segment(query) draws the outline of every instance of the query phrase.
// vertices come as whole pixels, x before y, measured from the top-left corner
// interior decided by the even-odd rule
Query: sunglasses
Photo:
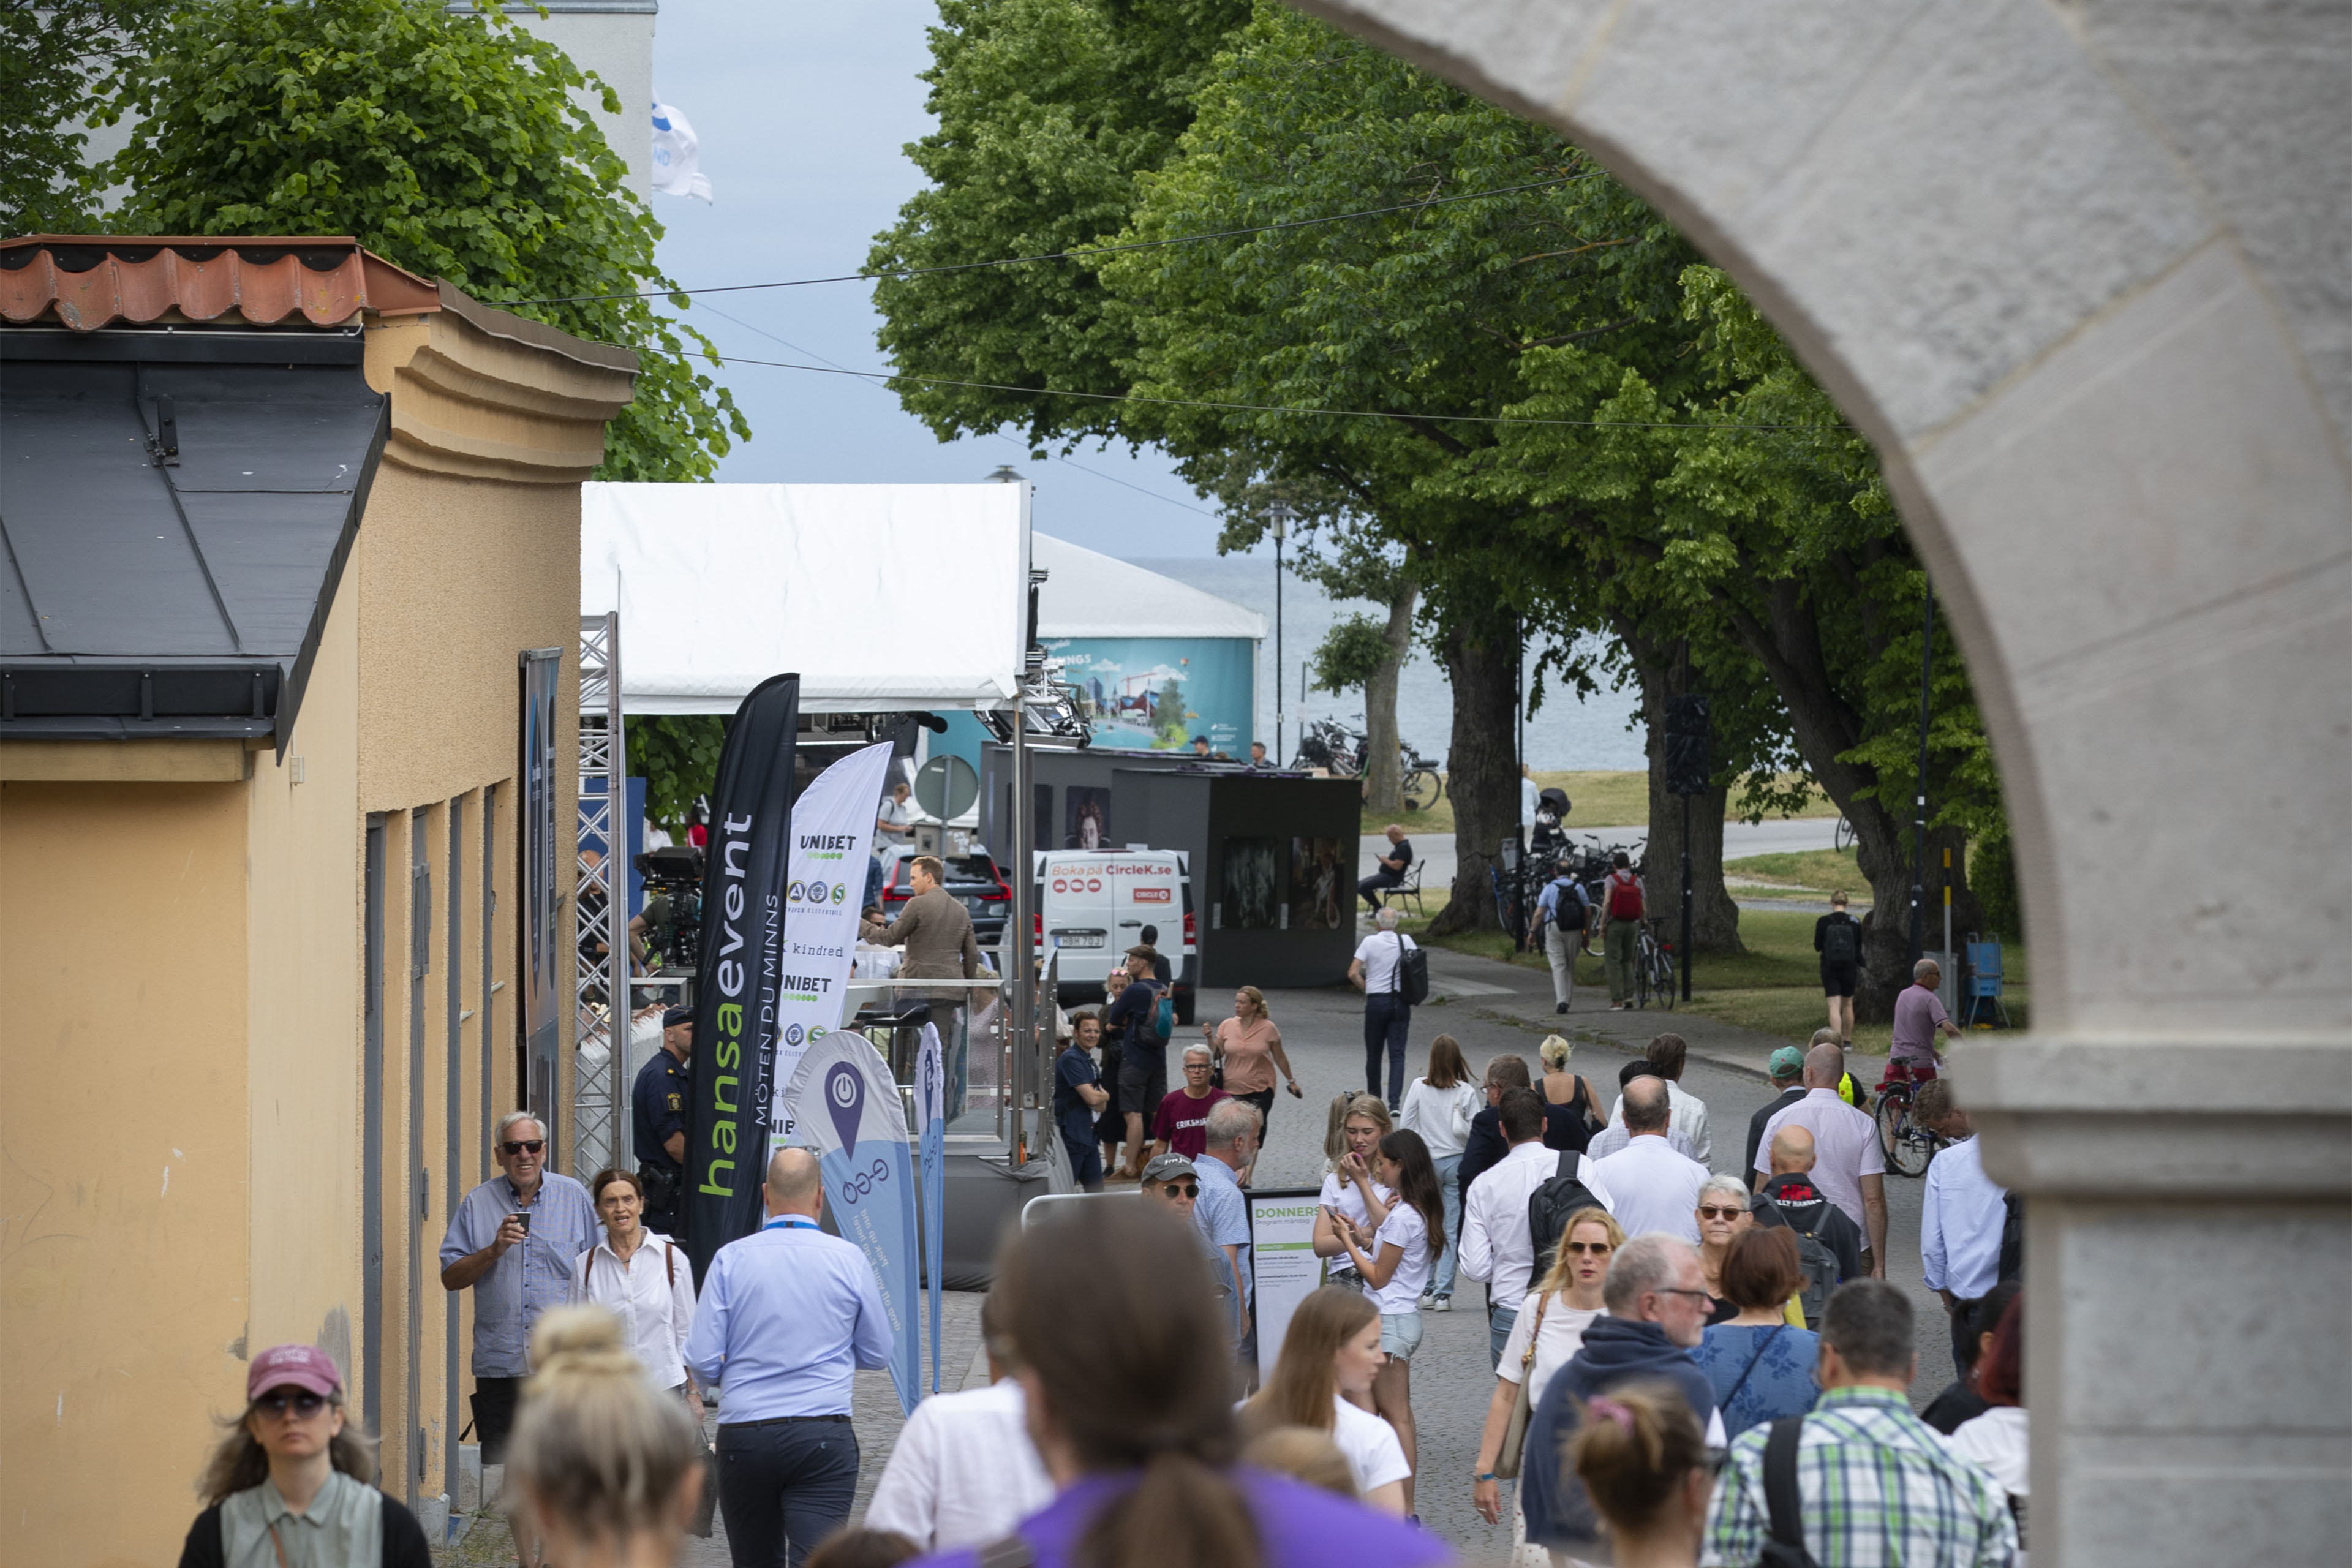
[[[282,1419],[290,1412],[299,1418],[306,1419],[315,1416],[328,1402],[325,1397],[309,1390],[279,1389],[265,1394],[254,1402],[255,1408]]]
[[[1605,1256],[1613,1249],[1612,1244],[1602,1243],[1581,1243],[1570,1241],[1563,1244],[1567,1250],[1578,1255]]]
[[[1748,1212],[1744,1207],[1731,1206],[1700,1205],[1696,1213],[1703,1218],[1727,1222],[1735,1220],[1740,1215]]]
[[[1181,1194],[1189,1199],[1197,1199],[1199,1188],[1196,1184],[1162,1184],[1161,1191],[1166,1197],[1172,1199]]]
[[[502,1152],[510,1157],[526,1152],[538,1155],[544,1147],[544,1140],[503,1142],[499,1146]]]

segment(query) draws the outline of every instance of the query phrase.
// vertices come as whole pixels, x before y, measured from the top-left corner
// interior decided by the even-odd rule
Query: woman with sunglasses
[[[1570,1214],[1550,1271],[1525,1298],[1497,1367],[1497,1376],[1478,1451],[1473,1496],[1474,1507],[1489,1523],[1500,1522],[1500,1489],[1496,1471],[1507,1426],[1523,1384],[1531,1412],[1553,1377],[1580,1349],[1585,1328],[1602,1311],[1602,1290],[1612,1257],[1626,1237],[1608,1211],[1588,1206]],[[1516,1519],[1515,1545],[1524,1542],[1524,1521]]]
[[[1419,1133],[1401,1129],[1380,1139],[1372,1162],[1375,1179],[1395,1197],[1376,1226],[1360,1226],[1334,1209],[1325,1211],[1381,1318],[1381,1349],[1388,1358],[1375,1376],[1371,1392],[1376,1411],[1395,1428],[1408,1464],[1417,1464],[1417,1431],[1410,1397],[1409,1364],[1423,1335],[1418,1303],[1444,1241],[1444,1210],[1433,1163]],[[1412,1511],[1414,1486],[1409,1477],[1403,1485],[1408,1514]]]
[[[1347,1459],[1356,1494],[1373,1508],[1398,1516],[1407,1512],[1404,1487],[1412,1473],[1395,1429],[1361,1407],[1387,1358],[1381,1349],[1381,1321],[1376,1303],[1358,1291],[1326,1286],[1307,1297],[1293,1312],[1276,1363],[1261,1391],[1242,1407],[1244,1435],[1257,1438],[1282,1430],[1307,1428],[1328,1435]]]
[[[247,1374],[247,1405],[207,1464],[197,1488],[206,1506],[186,1534],[180,1568],[278,1568],[282,1563],[310,1568],[432,1568],[426,1540],[415,1516],[375,1487],[374,1441],[346,1418],[341,1370],[324,1352],[309,1345],[285,1343],[254,1356]]]
[[[1728,1300],[1721,1285],[1725,1259],[1734,1237],[1753,1226],[1749,1189],[1737,1176],[1713,1175],[1702,1184],[1694,1205],[1699,1237],[1699,1252],[1706,1289],[1713,1302],[1708,1323],[1727,1322],[1740,1310]]]
[[[686,1253],[643,1226],[644,1193],[635,1173],[615,1168],[598,1173],[591,1186],[606,1235],[572,1263],[570,1303],[603,1306],[622,1321],[628,1343],[657,1385],[682,1398],[698,1424],[704,1406],[685,1371],[684,1349],[696,1308],[693,1271]]]

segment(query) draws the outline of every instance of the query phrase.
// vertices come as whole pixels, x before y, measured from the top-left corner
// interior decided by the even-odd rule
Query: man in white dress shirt
[[[1050,1502],[1055,1491],[1027,1431],[1023,1387],[995,1353],[1006,1341],[992,1292],[983,1301],[981,1322],[990,1384],[930,1396],[909,1415],[868,1505],[866,1528],[904,1534],[926,1555],[984,1546],[1010,1536],[1018,1523]]]
[[[1667,1139],[1670,1111],[1669,1085],[1660,1079],[1644,1075],[1627,1084],[1620,1103],[1630,1137],[1624,1150],[1580,1166],[1580,1178],[1602,1200],[1630,1237],[1660,1230],[1696,1245],[1699,1239],[1696,1216],[1697,1193],[1710,1174],[1707,1167],[1675,1152]]]
[[[1887,1210],[1885,1191],[1885,1154],[1873,1117],[1843,1100],[1837,1087],[1844,1073],[1844,1055],[1839,1045],[1825,1043],[1812,1047],[1806,1055],[1803,1083],[1808,1092],[1802,1100],[1775,1114],[1767,1123],[1757,1158],[1759,1178],[1769,1172],[1769,1152],[1772,1137],[1784,1126],[1796,1124],[1812,1132],[1816,1152],[1812,1183],[1864,1231],[1864,1270],[1870,1277],[1884,1278]]]
[[[1502,1161],[1475,1177],[1464,1199],[1459,1273],[1487,1284],[1491,1368],[1498,1365],[1503,1345],[1509,1339],[1535,1264],[1528,1213],[1530,1196],[1558,1171],[1559,1155],[1542,1143],[1545,1121],[1542,1101],[1530,1089],[1514,1089],[1504,1091],[1497,1109],[1500,1127],[1509,1150]]]
[[[1712,1157],[1707,1108],[1703,1100],[1683,1089],[1678,1081],[1684,1071],[1687,1055],[1686,1042],[1678,1035],[1664,1032],[1654,1037],[1644,1051],[1648,1074],[1666,1082],[1670,1110],[1669,1128],[1670,1142],[1680,1152],[1706,1165]],[[1612,1112],[1611,1127],[1623,1128],[1622,1097]],[[1600,1151],[1590,1151],[1597,1158],[1603,1157]]]
[[[1986,1174],[1969,1114],[1954,1103],[1948,1080],[1938,1079],[1921,1085],[1915,1100],[1914,1118],[1937,1135],[1956,1141],[1935,1155],[1926,1173],[1922,1200],[1921,1245],[1924,1282],[1941,1298],[1955,1324],[1954,1343],[1958,1344],[1963,1316],[2000,1282],[2000,1252],[2008,1213],[2007,1192]],[[1967,1375],[1955,1348],[1955,1367]]]

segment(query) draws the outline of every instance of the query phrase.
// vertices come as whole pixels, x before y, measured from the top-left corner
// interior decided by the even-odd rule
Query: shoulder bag
[[[1804,1542],[1802,1531],[1802,1508],[1797,1461],[1803,1418],[1801,1415],[1774,1421],[1763,1455],[1762,1478],[1769,1514],[1769,1531],[1757,1561],[1765,1568],[1818,1568]]]
[[[1529,1385],[1532,1363],[1550,1295],[1539,1295],[1534,1321],[1522,1359],[1521,1374],[1493,1473],[1501,1479],[1517,1479],[1520,1474],[1528,1425],[1531,1415],[1532,1396]]]
[[[1399,949],[1396,972],[1392,981],[1392,994],[1399,994],[1408,1006],[1418,1005],[1426,1000],[1429,991],[1429,981],[1426,952],[1417,944],[1408,947],[1402,933],[1391,933],[1395,935]]]

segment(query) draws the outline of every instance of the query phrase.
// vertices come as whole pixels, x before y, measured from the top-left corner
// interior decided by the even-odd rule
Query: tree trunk
[[[1378,815],[1395,816],[1402,811],[1397,694],[1401,668],[1410,651],[1413,615],[1418,597],[1418,585],[1408,580],[1401,584],[1390,605],[1389,621],[1382,637],[1391,652],[1364,687],[1367,746],[1365,800],[1369,809]]]
[[[1680,943],[1682,913],[1681,859],[1685,805],[1682,798],[1667,794],[1664,755],[1665,703],[1671,693],[1671,649],[1623,633],[1619,631],[1639,674],[1646,728],[1649,805],[1645,881],[1649,911],[1664,918],[1667,941]],[[1747,951],[1738,935],[1739,910],[1724,883],[1723,841],[1727,787],[1717,787],[1692,799],[1689,807],[1692,828],[1693,943],[1698,952],[1734,954]]]
[[[1514,726],[1521,652],[1512,623],[1507,621],[1481,627],[1449,626],[1443,643],[1452,689],[1454,713],[1448,767],[1455,822],[1456,869],[1448,906],[1431,922],[1431,934],[1499,927],[1490,870],[1496,864],[1500,841],[1517,837],[1520,823]]]

